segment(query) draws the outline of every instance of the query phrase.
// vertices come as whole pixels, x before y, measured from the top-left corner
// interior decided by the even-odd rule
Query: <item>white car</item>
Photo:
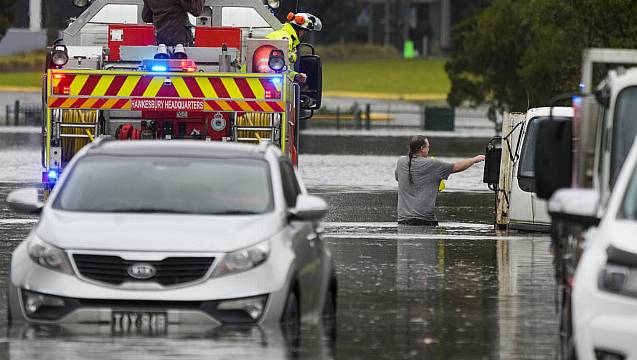
[[[635,238],[637,231],[637,146],[633,146],[628,158],[619,176],[605,212],[598,226],[591,228],[585,235],[584,249],[575,274],[572,301],[574,340],[577,358],[581,360],[637,360],[637,242]],[[592,225],[599,220],[597,212],[599,208],[599,195],[595,190],[585,189],[559,190],[550,201],[551,213],[578,223]]]
[[[22,189],[9,195],[8,202],[15,211],[41,212],[41,219],[24,242],[17,247],[12,256],[8,294],[10,321],[43,324],[93,323],[110,325],[113,332],[124,333],[133,331],[164,332],[171,325],[200,325],[297,323],[335,314],[336,281],[332,256],[322,241],[319,221],[328,209],[323,199],[308,195],[287,158],[273,145],[260,146],[204,142],[156,141],[98,141],[80,151],[65,170],[45,204],[38,203],[36,189]]]

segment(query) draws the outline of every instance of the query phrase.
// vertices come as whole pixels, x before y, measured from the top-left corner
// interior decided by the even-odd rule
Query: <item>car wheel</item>
[[[323,310],[323,316],[325,320],[334,321],[336,317],[337,304],[336,293],[336,287],[335,282],[333,279],[328,289]]]
[[[281,320],[281,328],[289,348],[293,350],[298,348],[300,340],[300,332],[301,328],[300,323],[300,308],[297,294],[295,290],[290,290],[286,300],[285,308],[284,309]]]
[[[573,335],[572,320],[572,304],[570,291],[566,290],[563,293],[562,306],[560,310],[560,330],[561,356],[562,360],[577,360]]]
[[[6,294],[7,298],[6,300],[7,306],[6,310],[7,320],[8,325],[11,325],[12,321],[12,316],[11,312],[12,312],[10,295],[9,286],[10,285],[7,285]],[[9,281],[11,281],[10,278]]]
[[[328,339],[332,340],[336,340],[336,327],[337,295],[337,289],[335,279],[329,286],[326,296],[325,303],[323,310],[323,317],[324,333]]]
[[[286,302],[281,321],[285,325],[293,325],[297,326],[300,325],[300,318],[299,303],[298,298],[295,291],[291,290],[287,297]]]

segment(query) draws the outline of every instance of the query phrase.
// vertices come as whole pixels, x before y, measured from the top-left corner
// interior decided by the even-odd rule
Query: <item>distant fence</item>
[[[6,104],[4,122],[0,122],[0,125],[11,126],[41,126],[43,119],[43,114],[41,105],[25,104],[21,104],[20,101],[16,101],[13,106],[7,105]]]
[[[452,108],[419,104],[412,104],[368,103],[347,107],[332,104],[329,108],[316,113],[309,122],[308,127],[313,128],[319,128],[326,127],[340,129],[368,130],[374,128],[408,128],[437,131],[453,131],[457,128],[494,128],[494,124],[487,119],[486,111],[478,109],[462,108]]]

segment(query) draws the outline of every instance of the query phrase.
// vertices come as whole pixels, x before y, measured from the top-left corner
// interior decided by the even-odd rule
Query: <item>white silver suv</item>
[[[553,215],[569,221],[591,227],[585,234],[584,249],[575,273],[572,300],[573,330],[577,359],[583,360],[606,359],[637,359],[637,346],[634,341],[637,336],[637,243],[634,236],[637,232],[637,142],[635,142],[623,166],[609,200],[607,206],[600,206],[603,199],[597,191],[592,189],[571,189],[558,191],[551,200],[550,207]],[[600,209],[606,209],[603,214],[599,214]]]
[[[298,323],[302,319],[318,319],[321,315],[333,316],[336,304],[336,280],[331,254],[324,246],[318,222],[328,210],[323,199],[308,195],[290,163],[276,147],[201,142],[155,141],[99,141],[82,150],[68,166],[45,204],[39,203],[37,189],[21,189],[9,195],[8,202],[14,210],[22,212],[41,212],[41,219],[24,242],[13,253],[9,286],[9,315],[12,322],[49,323],[109,323],[114,332],[145,331],[164,332],[173,324],[262,324],[284,322]]]

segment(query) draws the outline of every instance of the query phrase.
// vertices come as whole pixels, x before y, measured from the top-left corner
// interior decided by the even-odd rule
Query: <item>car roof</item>
[[[92,145],[86,154],[87,156],[100,155],[127,156],[148,156],[171,157],[198,157],[221,158],[246,158],[263,159],[270,144],[257,145],[217,142],[185,140],[173,140],[169,141],[153,140],[125,141],[103,140]]]

